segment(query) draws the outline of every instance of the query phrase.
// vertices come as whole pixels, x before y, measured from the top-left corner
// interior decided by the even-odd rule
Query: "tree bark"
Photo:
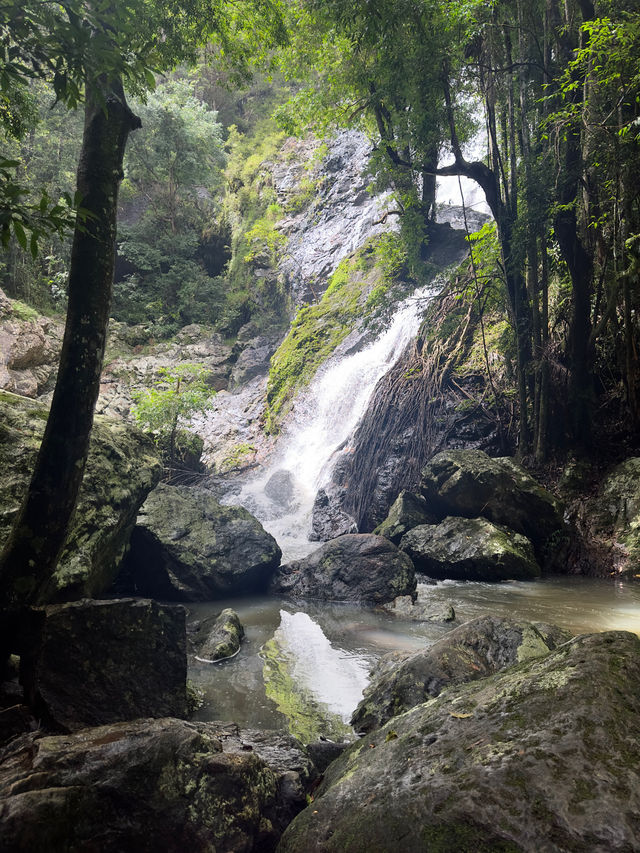
[[[87,213],[74,232],[69,276],[67,317],[57,381],[44,435],[28,490],[0,559],[0,602],[10,608],[40,602],[41,590],[55,570],[75,507],[88,453],[95,406],[98,395],[109,317],[114,265],[118,187],[121,180],[124,152],[129,132],[141,124],[128,107],[120,81],[101,80],[87,86],[84,133],[77,175],[77,185],[81,208]]]

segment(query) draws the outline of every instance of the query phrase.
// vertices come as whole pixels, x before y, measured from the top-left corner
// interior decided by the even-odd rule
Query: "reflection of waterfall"
[[[426,299],[435,291],[433,283],[401,303],[389,324],[372,343],[360,350],[341,357],[333,357],[319,370],[308,389],[297,397],[269,465],[247,483],[239,494],[228,500],[241,504],[254,513],[277,540],[286,560],[301,555],[311,550],[307,538],[310,526],[310,514],[317,491],[329,478],[335,452],[344,447],[364,413],[376,383],[393,365],[417,333]]]
[[[341,739],[353,734],[347,723],[368,682],[368,665],[365,660],[333,647],[320,628],[307,614],[300,612],[293,615],[281,610],[281,624],[270,641],[265,644],[262,651],[266,692],[288,719],[290,731],[304,742],[316,741],[321,735]]]

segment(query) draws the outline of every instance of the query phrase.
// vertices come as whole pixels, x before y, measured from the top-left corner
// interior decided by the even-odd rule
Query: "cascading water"
[[[392,366],[417,333],[426,302],[438,290],[434,283],[419,290],[400,304],[390,322],[371,343],[357,351],[331,358],[318,372],[307,389],[298,396],[270,462],[244,485],[239,494],[229,498],[229,502],[239,503],[256,515],[282,548],[284,561],[301,557],[317,546],[309,542],[310,517],[316,493],[329,478],[337,451],[344,448],[364,413],[377,382]]]

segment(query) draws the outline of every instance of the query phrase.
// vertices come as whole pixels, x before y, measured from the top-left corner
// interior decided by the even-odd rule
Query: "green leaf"
[[[22,225],[19,221],[15,220],[13,222],[13,229],[16,237],[20,246],[23,250],[27,250],[27,238],[26,234]]]

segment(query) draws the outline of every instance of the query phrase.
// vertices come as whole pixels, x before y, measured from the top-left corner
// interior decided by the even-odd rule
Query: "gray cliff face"
[[[371,179],[368,169],[371,145],[365,135],[357,131],[341,131],[327,143],[327,155],[306,172],[299,156],[293,161],[281,160],[273,166],[273,182],[280,201],[285,207],[298,192],[305,178],[314,192],[310,203],[299,212],[291,214],[279,224],[279,229],[288,239],[285,255],[278,266],[288,281],[296,304],[317,300],[325,290],[330,276],[342,260],[350,256],[372,236],[392,230],[396,226],[395,217],[388,217],[391,193],[371,194],[367,189]],[[300,144],[300,154],[311,157],[320,144],[317,140]]]

